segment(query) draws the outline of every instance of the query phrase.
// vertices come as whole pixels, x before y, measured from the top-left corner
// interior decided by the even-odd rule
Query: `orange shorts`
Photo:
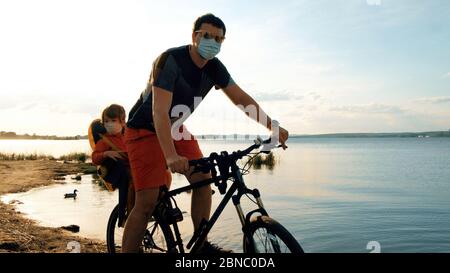
[[[170,186],[171,178],[171,174],[167,167],[164,155],[160,146],[156,133],[145,129],[138,129],[126,128],[125,133],[125,139],[135,191],[139,191],[144,189],[157,188],[163,185]],[[183,156],[191,160],[202,158],[203,155],[196,139],[188,140],[181,139],[183,140],[174,140],[174,145],[178,155]],[[182,130],[187,130],[184,126]]]

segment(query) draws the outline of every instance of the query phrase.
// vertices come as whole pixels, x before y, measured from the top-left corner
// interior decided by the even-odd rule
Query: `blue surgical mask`
[[[123,128],[122,126],[119,122],[115,122],[109,121],[104,123],[104,126],[108,133],[113,135],[117,134],[121,132]]]
[[[201,56],[203,58],[207,60],[211,60],[212,59],[220,52],[221,44],[215,41],[215,39],[209,39],[201,38],[200,42],[198,46],[198,52]]]

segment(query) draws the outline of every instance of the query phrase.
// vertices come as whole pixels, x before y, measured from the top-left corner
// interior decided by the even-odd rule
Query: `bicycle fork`
[[[267,211],[266,211],[260,196],[259,190],[255,189],[253,190],[245,189],[245,192],[243,193],[242,192],[232,197],[233,203],[235,207],[243,228],[247,225],[250,221],[251,216],[255,213],[260,213],[261,215],[268,216],[268,215]],[[252,211],[251,211],[245,216],[241,205],[240,200],[243,194],[249,194],[253,195],[255,198],[258,208]]]
[[[237,178],[241,185],[245,185],[238,190],[238,194],[232,197],[233,203],[235,207],[243,228],[250,222],[250,218],[253,214],[258,212],[262,214],[263,215],[268,216],[268,215],[265,209],[258,189],[255,189],[251,190],[246,187],[241,173],[237,172],[236,174]],[[250,212],[244,218],[244,213],[241,206],[240,201],[241,197],[245,194],[250,194],[254,196],[258,207],[259,208]]]

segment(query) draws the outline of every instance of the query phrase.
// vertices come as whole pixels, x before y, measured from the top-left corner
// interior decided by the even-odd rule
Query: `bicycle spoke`
[[[157,223],[155,222],[152,226],[151,228],[148,228],[144,237],[143,244],[144,242],[143,246],[147,251],[145,252],[152,252],[156,250],[160,252],[168,252],[167,247],[164,236]]]
[[[140,251],[146,253],[160,252],[164,253],[168,252],[166,243],[164,235],[158,223],[154,221],[150,221],[143,239],[142,243],[140,247]],[[125,228],[119,227],[116,224],[114,231],[114,246],[116,254],[121,252],[121,247],[124,229]]]
[[[290,252],[288,247],[284,243],[276,234],[274,234],[265,228],[261,228],[256,229],[253,235],[253,240],[254,244],[255,252],[260,253],[286,253]]]

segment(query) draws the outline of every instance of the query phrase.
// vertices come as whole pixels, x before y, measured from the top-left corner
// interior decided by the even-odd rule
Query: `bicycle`
[[[178,194],[213,183],[224,197],[209,220],[203,220],[186,246],[192,254],[197,251],[222,212],[228,202],[232,199],[242,226],[243,236],[243,253],[281,253],[285,252],[296,253],[303,253],[302,247],[286,228],[270,217],[265,209],[258,189],[248,189],[242,177],[249,172],[252,160],[249,160],[241,169],[236,162],[246,156],[250,157],[262,153],[269,153],[271,149],[281,147],[281,145],[273,145],[270,138],[264,141],[258,137],[251,146],[242,151],[238,150],[229,154],[224,150],[220,154],[211,153],[209,157],[189,161],[189,165],[194,167],[194,172],[211,173],[212,178],[201,181],[193,184],[169,191],[166,187],[161,188],[160,198],[150,219],[140,248],[142,252],[185,253],[184,246],[177,223],[183,220],[183,216],[174,198]],[[122,231],[118,224],[118,206],[116,206],[110,216],[107,227],[107,240],[108,252],[113,253],[120,252],[120,246],[122,238],[120,232]],[[259,207],[249,212],[244,216],[240,201],[244,194]],[[227,191],[227,181],[233,182]],[[256,154],[251,152],[263,146]],[[253,195],[254,200],[249,197]]]

